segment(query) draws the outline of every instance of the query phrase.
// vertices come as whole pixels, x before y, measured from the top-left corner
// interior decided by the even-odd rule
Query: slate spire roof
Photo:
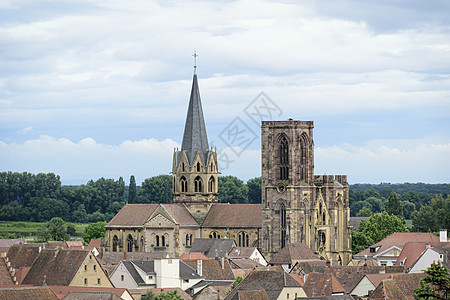
[[[205,123],[202,108],[200,95],[196,73],[194,74],[187,116],[186,119],[181,151],[186,151],[187,156],[191,165],[198,150],[204,160],[209,148],[208,143]]]

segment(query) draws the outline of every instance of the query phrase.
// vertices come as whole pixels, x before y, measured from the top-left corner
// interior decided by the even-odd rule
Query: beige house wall
[[[93,253],[90,252],[86,257],[83,263],[74,278],[70,284],[70,286],[77,286],[100,287],[114,287],[110,281],[103,270],[101,266],[97,261]]]

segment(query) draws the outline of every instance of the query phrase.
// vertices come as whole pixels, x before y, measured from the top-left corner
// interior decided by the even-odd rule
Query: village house
[[[93,253],[88,250],[54,249],[43,249],[38,255],[34,261],[22,282],[25,285],[46,285],[69,286],[111,287],[113,286],[108,277]]]

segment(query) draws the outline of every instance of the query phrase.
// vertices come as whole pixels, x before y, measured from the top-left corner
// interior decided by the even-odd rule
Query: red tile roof
[[[277,253],[268,264],[274,265],[289,264],[294,264],[299,261],[310,260],[319,260],[318,256],[304,243],[291,243],[286,246]]]
[[[100,249],[102,240],[101,238],[97,239],[91,239],[91,240],[86,248],[92,250],[95,246],[95,248]]]
[[[11,275],[4,259],[2,258],[0,258],[0,285],[9,285],[14,284]]]
[[[218,228],[226,227],[227,228],[254,227],[260,228],[262,225],[262,216],[261,212],[262,206],[261,204],[213,204],[210,209],[202,225],[203,227]]]
[[[427,243],[435,242],[439,242],[439,237],[438,237],[431,233],[407,232],[395,232],[382,240],[359,253],[353,257],[363,257],[367,254],[367,257],[372,257],[377,254],[381,253],[390,248],[396,246],[402,249],[405,244],[409,242],[429,242]],[[370,253],[370,248],[374,247],[380,247],[375,253]]]
[[[325,269],[325,272],[331,272],[344,288],[347,294],[354,288],[366,274],[378,274],[385,269],[380,266],[332,266]]]
[[[188,252],[184,253],[178,258],[182,260],[191,259],[197,260],[199,259],[203,260],[204,259],[208,259],[208,257],[202,253],[200,252]]]
[[[61,299],[62,298],[71,292],[112,292],[118,296],[122,296],[125,293],[129,293],[127,289],[125,288],[117,288],[95,287],[87,287],[65,286],[58,286],[52,285],[48,287]]]
[[[55,249],[44,249],[39,254],[33,263],[30,269],[22,282],[24,284],[39,285],[43,285],[45,277],[46,284],[51,285],[69,285],[77,273],[85,259],[91,252],[89,250]]]
[[[336,278],[329,272],[324,273],[310,273],[307,278],[306,282],[304,283],[303,288],[305,292],[308,297],[321,296],[330,296],[333,294],[341,293],[345,293],[345,290]]]
[[[116,214],[106,226],[106,227],[111,226],[141,226],[147,221],[150,216],[158,206],[160,204],[127,204]]]
[[[38,300],[59,300],[57,296],[47,287],[30,287],[16,286],[18,287],[4,288],[0,288],[0,299],[17,300],[29,299]]]
[[[227,280],[234,281],[235,277],[233,273],[230,265],[226,259],[224,259],[224,264],[223,269],[221,265],[221,260],[208,259],[206,260],[202,260],[202,276],[204,276],[206,280]],[[199,273],[197,269],[197,260],[184,260],[182,261],[195,270]]]
[[[228,257],[233,258],[250,258],[250,257],[254,252],[254,251],[258,249],[255,247],[235,247],[229,252]]]
[[[30,267],[42,248],[40,246],[36,246],[31,244],[25,245],[14,245],[10,247],[8,251],[7,256],[13,268],[18,269],[24,267]]]
[[[178,224],[182,226],[199,226],[199,225],[192,216],[191,214],[184,205],[176,204],[160,204],[176,222]]]

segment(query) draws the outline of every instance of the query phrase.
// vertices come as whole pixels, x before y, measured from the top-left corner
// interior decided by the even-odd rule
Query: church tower
[[[351,253],[351,246],[349,220],[349,201],[347,175],[328,175],[314,176],[314,152],[313,131],[314,125],[312,121],[262,121],[261,147],[262,157],[262,210],[263,226],[262,230],[263,248],[265,255],[270,258],[289,243],[304,243],[323,258],[337,260],[345,264],[349,261]]]
[[[196,73],[194,73],[187,115],[182,143],[181,150],[176,149],[173,156],[173,165],[172,169],[173,179],[173,203],[184,203],[197,220],[203,218],[209,208],[210,204],[217,202],[218,188],[218,175],[217,152],[209,148],[200,95]]]

